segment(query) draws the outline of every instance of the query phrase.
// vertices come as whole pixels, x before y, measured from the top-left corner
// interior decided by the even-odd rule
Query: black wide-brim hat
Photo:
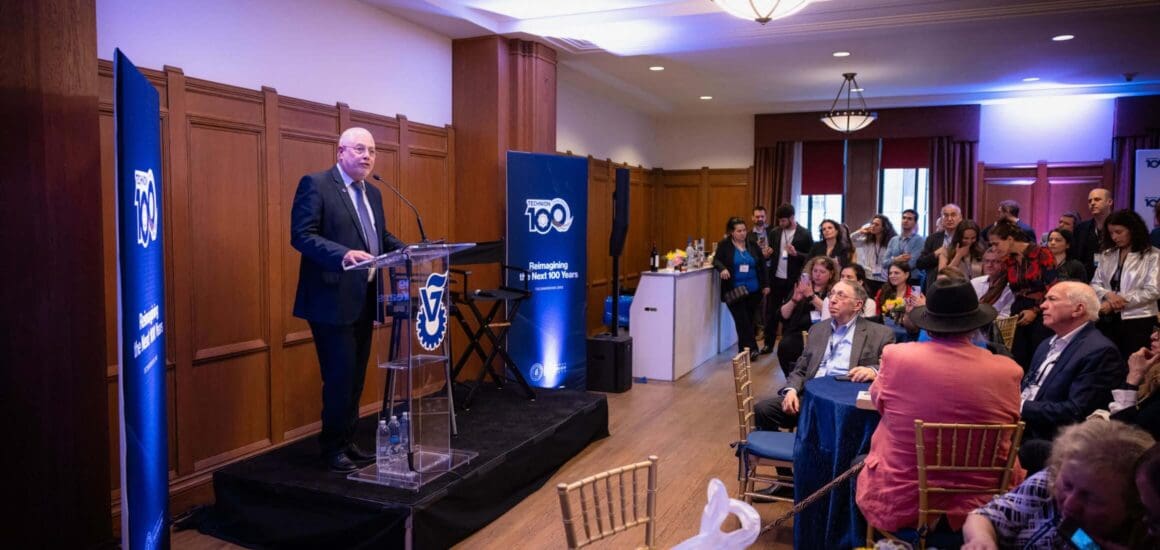
[[[989,304],[980,303],[975,291],[969,282],[943,279],[933,282],[927,294],[926,305],[915,307],[909,315],[910,321],[917,326],[930,332],[954,333],[975,330],[993,321],[997,315],[996,310]]]

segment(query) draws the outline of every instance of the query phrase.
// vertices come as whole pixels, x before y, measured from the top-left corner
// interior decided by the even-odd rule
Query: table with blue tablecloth
[[[871,437],[880,419],[876,411],[856,408],[857,393],[868,389],[870,384],[838,381],[833,376],[807,380],[802,397],[794,451],[794,470],[795,500],[799,502],[850,468],[854,458],[869,451]],[[855,504],[855,478],[851,478],[795,516],[794,525],[794,545],[796,549],[835,549],[861,546],[864,541],[866,525]]]

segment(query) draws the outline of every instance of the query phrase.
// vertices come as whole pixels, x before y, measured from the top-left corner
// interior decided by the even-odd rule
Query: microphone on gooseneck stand
[[[424,230],[421,217],[415,205],[410,201],[398,190],[392,185],[383,180],[378,174],[374,174],[372,178],[383,184],[404,202],[413,212],[416,218],[418,227],[420,234],[422,243],[427,243],[429,242]]]

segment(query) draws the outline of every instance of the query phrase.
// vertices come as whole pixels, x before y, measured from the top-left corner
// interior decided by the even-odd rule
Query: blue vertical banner
[[[118,48],[114,57],[114,103],[118,280],[120,442],[122,549],[169,548],[168,503],[168,470],[164,291],[161,158],[159,96],[155,89]]]
[[[508,151],[507,156],[507,263],[530,272],[531,297],[520,306],[508,336],[508,350],[530,385],[540,387],[584,390],[586,386],[587,229],[588,165],[587,158]],[[509,285],[522,285],[513,271]]]

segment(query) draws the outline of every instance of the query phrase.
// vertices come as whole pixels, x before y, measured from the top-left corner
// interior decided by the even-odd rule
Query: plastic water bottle
[[[685,263],[689,264],[695,260],[695,250],[693,244],[692,238],[688,236],[687,240],[686,255]],[[694,267],[690,265],[689,268]]]
[[[408,455],[411,449],[410,444],[410,435],[411,421],[409,416],[409,412],[403,412],[400,422],[400,427],[399,438],[400,442],[399,447],[399,459],[405,470],[409,469],[408,459]]]
[[[388,455],[387,459],[388,469],[395,470],[397,469],[396,463],[398,462],[400,455],[400,423],[397,416],[392,415],[387,425],[389,433]]]
[[[380,419],[376,436],[376,462],[377,470],[380,474],[389,471],[390,443],[390,435],[388,425],[386,419]]]

